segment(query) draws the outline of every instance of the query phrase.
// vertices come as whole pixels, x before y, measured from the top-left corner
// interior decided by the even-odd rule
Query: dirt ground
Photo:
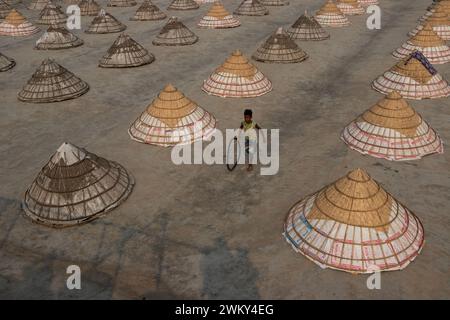
[[[295,299],[450,298],[450,232],[450,151],[412,162],[391,162],[361,155],[349,149],[339,138],[343,126],[383,97],[370,87],[370,81],[396,63],[390,52],[401,45],[430,1],[414,0],[405,1],[381,0],[382,30],[368,30],[365,24],[366,16],[351,17],[352,26],[329,30],[332,38],[326,42],[298,43],[311,56],[306,62],[292,65],[254,63],[273,81],[274,89],[270,94],[254,99],[221,99],[201,92],[201,83],[236,48],[248,56],[278,27],[291,25],[307,8],[314,12],[325,1],[309,0],[291,0],[291,6],[270,8],[270,15],[263,17],[240,17],[242,27],[222,31],[197,29],[196,23],[210,6],[204,5],[198,10],[174,13],[201,38],[194,46],[169,48],[152,46],[152,41],[165,22],[132,22],[127,20],[137,8],[108,8],[109,12],[128,25],[127,32],[156,56],[156,62],[143,67],[118,70],[99,69],[96,64],[118,35],[90,35],[75,31],[86,42],[82,47],[54,52],[37,51],[32,48],[39,35],[23,39],[0,37],[0,52],[17,59],[17,67],[0,75],[0,298],[87,299]],[[283,221],[292,204],[357,167],[363,167],[390,192],[420,217],[425,229],[426,245],[415,261],[402,271],[382,273],[382,290],[367,290],[367,276],[322,269],[301,255],[295,253],[281,236]],[[165,85],[169,82],[217,117],[220,129],[238,127],[245,107],[254,108],[255,118],[264,128],[280,128],[280,172],[273,176],[260,176],[257,170],[249,174],[241,167],[230,174],[223,165],[174,166],[170,159],[170,150],[132,142],[127,133],[128,127]],[[58,147],[65,140],[125,166],[136,178],[136,188],[125,203],[102,218],[82,226],[57,230],[34,224],[23,216],[19,205],[25,190]],[[16,95],[45,57],[51,57],[90,84],[90,92],[78,99],[53,104],[28,104],[17,101]],[[450,99],[410,102],[446,141],[450,141]],[[66,267],[72,264],[80,265],[82,273],[82,290],[66,289]],[[450,79],[450,65],[437,65],[437,69],[446,79]],[[232,12],[241,0],[223,0],[225,6]],[[27,16],[34,19],[38,13],[18,7]],[[155,0],[165,10],[169,0]],[[83,18],[83,29],[92,19]]]

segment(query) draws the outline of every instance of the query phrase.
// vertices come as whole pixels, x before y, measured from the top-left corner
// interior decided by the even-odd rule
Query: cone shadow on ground
[[[215,242],[213,247],[207,248],[202,250],[203,255],[200,263],[200,267],[203,275],[203,287],[202,291],[204,296],[209,299],[260,299],[257,286],[258,272],[249,260],[248,251],[242,248],[235,250],[230,249],[225,240],[220,236]]]

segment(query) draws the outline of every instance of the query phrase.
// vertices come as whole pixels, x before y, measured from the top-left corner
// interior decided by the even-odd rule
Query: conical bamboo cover
[[[234,14],[238,15],[251,16],[260,16],[267,15],[269,14],[269,10],[262,5],[258,0],[244,0],[234,12]]]
[[[151,54],[141,45],[134,40],[129,36],[125,34],[121,34],[109,49],[107,53],[100,61],[99,65],[100,67],[111,68],[136,67],[152,63],[156,58]]]
[[[145,0],[142,4],[137,10],[135,14],[130,20],[137,21],[147,21],[162,20],[167,18],[167,15],[163,12],[155,5],[149,0]]]
[[[73,5],[77,5],[79,4],[81,0],[64,0],[64,3],[68,6]]]
[[[206,15],[202,18],[198,24],[199,27],[204,28],[218,29],[227,28],[232,28],[240,26],[240,21],[228,12],[220,1],[216,1],[211,7]]]
[[[150,144],[167,147],[179,144],[189,144],[197,141],[209,139],[216,126],[216,120],[213,116],[184,95],[170,84],[165,87],[140,116],[129,128],[129,133],[132,139],[142,143]]]
[[[421,30],[414,36],[393,52],[393,56],[399,59],[402,59],[409,56],[413,52],[417,50],[421,52],[432,64],[442,64],[450,62],[450,49],[445,43],[437,34],[428,22],[422,30]]]
[[[289,2],[286,0],[259,0],[262,5],[265,6],[284,6],[289,5]]]
[[[226,60],[203,84],[202,88],[206,93],[222,97],[255,97],[263,95],[271,91],[272,89],[272,82],[254,66],[248,60],[239,50],[235,50]]]
[[[401,270],[414,260],[421,250],[424,243],[424,229],[419,219],[404,206],[396,200],[362,169],[357,169],[350,172],[345,176],[295,204],[290,210],[284,224],[284,235],[287,241],[294,249],[323,268],[329,268],[354,273],[372,273],[376,271],[386,271]]]
[[[41,30],[36,26],[35,26],[28,21],[24,16],[14,9],[13,8],[6,18],[0,24],[0,35],[11,36],[28,36],[39,32]]]
[[[127,27],[119,21],[114,17],[108,13],[105,12],[105,10],[101,9],[98,15],[94,18],[89,27],[85,32],[92,34],[97,34],[116,33],[124,31]]]
[[[346,15],[361,15],[365,13],[365,9],[359,4],[358,0],[338,0],[337,3],[337,7]]]
[[[296,63],[301,62],[307,59],[308,55],[301,49],[298,46],[282,28],[278,28],[276,32],[271,35],[261,47],[259,47],[252,57],[255,60],[263,62],[284,63]]]
[[[443,152],[443,143],[435,131],[422,118],[401,96],[398,92],[394,91],[380,101],[345,127],[342,133],[341,138],[349,147],[361,153],[376,157],[394,161],[411,160],[419,159],[427,155]]]
[[[433,5],[432,9],[428,9],[418,20],[419,23],[422,23],[426,21],[435,11],[434,7]]]
[[[6,16],[10,13],[12,9],[10,5],[5,2],[1,0],[0,1],[0,20],[6,18]]]
[[[409,33],[409,36],[415,36],[419,31],[423,29],[425,24],[428,23],[432,26],[434,31],[444,40],[450,40],[450,15],[445,12],[441,6],[424,22],[418,25],[414,30]]]
[[[97,16],[99,13],[101,9],[100,5],[94,0],[81,0],[78,5],[80,9],[81,16]]]
[[[77,77],[72,73],[57,63],[50,59],[46,59],[32,76],[31,78],[18,95],[19,100],[26,102],[39,103],[46,103],[62,101],[76,98],[86,93],[89,89],[89,85]]]
[[[16,64],[15,60],[0,53],[0,72],[3,72],[8,70],[14,67]]]
[[[428,6],[426,10],[429,11],[430,11],[434,10],[436,6],[440,1],[432,1],[432,3]]]
[[[358,2],[361,6],[366,7],[367,7],[371,5],[378,5],[379,3],[379,1],[377,0],[358,0]]]
[[[51,1],[49,0],[32,0],[28,6],[27,8],[31,10],[39,10],[39,11],[44,9],[45,8],[47,4],[51,3]]]
[[[316,13],[315,17],[318,22],[323,26],[336,27],[342,27],[350,25],[350,22],[347,18],[343,13],[332,0],[328,0],[326,4]]]
[[[51,25],[43,35],[37,40],[35,48],[39,50],[53,50],[66,49],[81,46],[84,42],[64,27],[60,27],[56,25]]]
[[[37,24],[49,25],[55,24],[61,26],[65,26],[66,24],[67,19],[67,15],[61,11],[60,7],[58,7],[52,3],[48,3],[40,13],[37,22]]]
[[[190,30],[176,17],[171,17],[152,43],[155,45],[173,46],[192,45],[198,41],[198,37]]]
[[[440,1],[436,3],[435,2],[436,8],[434,9],[437,9],[437,7],[442,7],[445,11],[446,12],[449,14],[450,14],[450,0],[442,0]]]
[[[389,70],[373,81],[372,86],[374,89],[384,94],[387,94],[392,91],[397,90],[405,99],[428,99],[445,97],[450,95],[450,86],[437,72],[425,57],[418,51],[414,51],[409,57],[402,60]]]
[[[81,1],[82,0],[63,0],[64,4],[67,6],[74,5],[78,5]]]
[[[132,7],[137,5],[137,2],[133,0],[109,0],[107,6],[110,7]]]
[[[330,36],[326,30],[321,26],[313,16],[309,16],[305,10],[305,14],[299,17],[299,18],[287,31],[292,39],[308,41],[310,40],[315,41],[325,40],[330,38]]]
[[[35,222],[49,226],[58,228],[79,225],[97,218],[122,204],[131,193],[134,186],[134,178],[118,163],[105,159],[69,143],[63,143],[42,169],[25,194],[23,209],[26,215]]]
[[[199,8],[199,5],[193,0],[173,0],[171,4],[169,5],[167,9],[170,10],[194,10]]]

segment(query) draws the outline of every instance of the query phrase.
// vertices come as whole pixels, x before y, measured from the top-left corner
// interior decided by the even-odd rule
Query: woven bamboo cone
[[[435,11],[435,8],[434,3],[433,5],[429,7],[425,13],[418,19],[418,22],[421,23],[425,22]]]
[[[278,28],[265,42],[262,46],[257,49],[257,51],[252,55],[252,59],[263,62],[282,63],[296,63],[301,62],[307,59],[308,55],[301,49],[298,46],[282,28]]]
[[[359,0],[338,0],[337,3],[337,7],[346,15],[361,15],[365,13],[365,10],[358,1]]]
[[[66,6],[74,5],[78,5],[81,1],[82,0],[63,0],[63,2],[64,2]]]
[[[51,59],[45,59],[37,70],[18,95],[18,99],[23,102],[40,103],[44,103],[57,102],[76,98],[86,93],[89,89],[89,85],[69,71]]]
[[[377,0],[358,0],[358,2],[361,6],[366,7],[367,7],[371,5],[378,5],[379,3],[379,1]]]
[[[441,7],[444,8],[445,11],[450,14],[450,0],[442,0],[438,2],[434,2],[435,6],[436,6],[435,9],[437,9],[437,7]]]
[[[190,30],[176,17],[171,17],[154,40],[152,41],[153,45],[164,46],[175,46],[192,45],[198,41],[198,37]]]
[[[318,22],[323,26],[336,27],[342,27],[349,26],[350,22],[347,18],[343,13],[332,0],[328,0],[324,6],[317,11],[315,17]]]
[[[272,90],[272,82],[265,76],[252,64],[248,60],[239,50],[235,50],[220,67],[216,69],[212,75],[203,83],[202,90],[209,94],[226,98],[227,97],[241,98],[262,96]]]
[[[450,86],[429,62],[419,51],[415,51],[408,57],[398,62],[396,65],[373,81],[372,86],[375,90],[386,95],[392,91],[397,90],[405,99],[430,99],[446,97],[450,95]]]
[[[4,72],[9,70],[13,68],[16,64],[15,60],[9,57],[4,55],[5,54],[0,53],[0,72]]]
[[[137,5],[137,2],[133,0],[109,0],[107,6],[110,7],[132,7]]]
[[[121,34],[109,49],[105,56],[100,60],[99,67],[110,68],[117,68],[136,67],[141,66],[152,63],[156,58],[151,54],[141,45],[134,40],[129,36],[125,34]]]
[[[51,25],[43,35],[37,40],[35,48],[39,50],[54,50],[67,49],[77,47],[82,45],[84,42],[75,35],[65,28],[57,25]]]
[[[234,14],[238,15],[251,16],[260,16],[267,15],[269,14],[269,10],[262,5],[258,0],[244,0],[234,12]]]
[[[11,12],[12,8],[9,4],[1,0],[0,1],[0,20],[6,18],[7,15]]]
[[[6,18],[0,24],[0,35],[17,37],[26,36],[32,35],[39,32],[41,30],[36,26],[35,26],[28,21],[25,17],[13,8]]]
[[[159,94],[139,117],[133,123],[129,129],[129,134],[132,139],[139,142],[149,144],[166,147],[173,146],[179,144],[190,144],[196,141],[207,140],[210,138],[216,127],[216,118],[199,106],[169,83]]]
[[[422,23],[428,20],[438,9],[442,9],[443,11],[449,15],[450,15],[450,0],[443,0],[439,2],[435,2],[430,6],[429,7],[424,15],[420,18],[419,19],[419,23]]]
[[[97,16],[99,13],[101,9],[100,5],[94,0],[81,0],[78,5],[80,9],[80,12],[81,16]]]
[[[65,26],[67,21],[67,15],[63,12],[62,12],[60,8],[55,5],[51,3],[48,3],[40,13],[37,22],[37,24],[48,25],[54,25]]]
[[[13,5],[19,4],[23,1],[21,0],[1,0],[10,6],[15,6]]]
[[[199,8],[199,5],[193,0],[173,0],[169,6],[168,6],[167,10],[195,10]]]
[[[114,17],[108,13],[106,13],[104,9],[101,9],[99,13],[93,20],[88,28],[85,32],[89,34],[99,34],[116,33],[124,31],[127,27],[119,21]]]
[[[78,5],[81,1],[82,0],[63,0],[64,4],[67,6],[74,5]]]
[[[137,10],[135,14],[130,20],[135,21],[148,21],[163,20],[167,18],[167,15],[163,12],[155,5],[149,0],[145,0],[142,4]]]
[[[40,11],[44,9],[47,5],[48,4],[52,2],[49,0],[32,0],[28,6],[26,7],[31,10],[36,10]]]
[[[420,159],[425,156],[437,153],[443,153],[443,144],[439,136],[405,100],[401,96],[397,91],[393,91],[345,127],[341,135],[341,139],[352,149],[364,154],[393,161],[414,160]]]
[[[284,226],[284,237],[296,252],[300,253],[318,265],[322,268],[329,268],[356,274],[386,271],[402,270],[407,266],[419,255],[424,244],[424,231],[420,220],[407,208],[399,202],[365,171],[361,169],[355,169],[343,177],[328,185],[297,203],[289,210]]]
[[[415,36],[419,31],[423,29],[424,25],[428,23],[433,27],[433,29],[442,39],[447,41],[450,40],[450,14],[447,14],[442,7],[439,7],[426,21],[418,25],[414,30],[409,33],[409,36]]]
[[[326,40],[330,38],[330,36],[326,30],[320,25],[314,17],[309,15],[307,11],[305,11],[305,14],[299,17],[299,18],[287,31],[291,38],[296,40],[311,41],[317,41]]]
[[[96,219],[117,207],[128,198],[134,186],[134,178],[118,163],[105,159],[69,143],[63,143],[40,172],[26,192],[22,206],[26,216],[34,222],[56,228],[60,228],[80,225]]]
[[[231,14],[226,10],[221,2],[217,0],[211,7],[206,15],[202,18],[198,24],[198,27],[202,28],[217,29],[232,28],[240,26],[240,21]]]
[[[285,6],[289,5],[289,1],[285,0],[259,0],[262,5],[265,6]]]
[[[450,48],[446,44],[444,40],[440,38],[431,25],[428,22],[422,30],[421,30],[414,36],[393,52],[393,56],[399,59],[402,59],[407,57],[413,52],[417,50],[421,52],[432,64],[442,64],[450,62]]]

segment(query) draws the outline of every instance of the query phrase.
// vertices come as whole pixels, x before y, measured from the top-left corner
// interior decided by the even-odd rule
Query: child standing
[[[253,121],[252,116],[252,110],[247,108],[244,112],[244,121],[241,122],[240,129],[243,130],[245,138],[245,150],[248,150],[249,158],[249,163],[247,167],[247,171],[252,171],[253,169],[252,161],[254,153],[256,150],[257,141],[257,137],[256,130],[262,129],[257,123]]]

